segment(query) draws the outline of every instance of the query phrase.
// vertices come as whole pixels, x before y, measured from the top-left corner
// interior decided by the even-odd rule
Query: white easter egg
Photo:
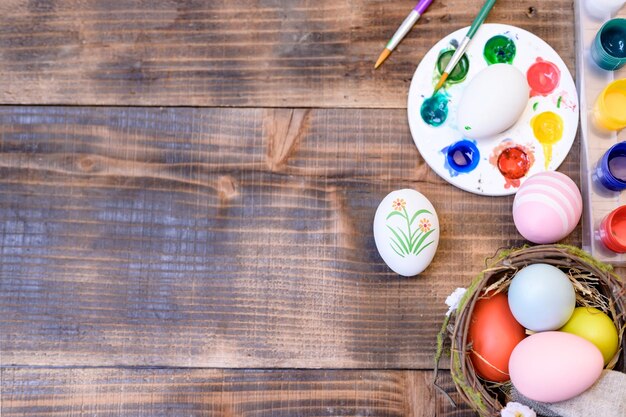
[[[583,206],[581,193],[575,183],[566,175],[555,171],[536,173],[527,179],[521,186],[516,194],[513,205],[513,218],[516,228],[523,237],[534,243],[541,244],[554,243],[564,238],[573,231],[581,218]]]
[[[513,126],[523,113],[527,105],[529,97],[529,87],[525,77],[517,68],[508,64],[494,64],[480,71],[469,83],[459,103],[458,110],[458,125],[460,130],[465,137],[476,139],[491,136],[502,132]]]
[[[425,270],[431,262],[434,256],[438,245],[440,232],[438,218],[434,207],[424,195],[412,189],[403,189],[391,192],[383,199],[377,209],[373,224],[373,232],[377,249],[385,263],[395,272],[404,276],[414,276]]]

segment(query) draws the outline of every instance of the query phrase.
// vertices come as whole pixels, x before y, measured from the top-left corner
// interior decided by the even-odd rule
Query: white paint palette
[[[450,75],[451,82],[447,82],[440,93],[447,103],[447,113],[439,111],[436,119],[421,116],[425,99],[430,98],[445,62],[441,55],[449,56],[468,31],[467,27],[456,31],[441,40],[426,54],[414,73],[408,96],[408,119],[412,136],[421,155],[433,170],[451,184],[472,193],[494,196],[514,194],[522,183],[534,173],[557,169],[567,155],[575,138],[579,119],[578,95],[572,76],[561,58],[546,42],[529,32],[513,26],[500,24],[483,24],[473,38],[466,53],[468,67],[464,77],[463,71]],[[501,133],[486,138],[468,139],[457,122],[456,116],[459,103],[466,88],[477,74],[494,63],[506,63],[514,66],[526,77],[531,93],[522,115],[513,126]],[[506,91],[507,85],[493,85],[492,88]]]

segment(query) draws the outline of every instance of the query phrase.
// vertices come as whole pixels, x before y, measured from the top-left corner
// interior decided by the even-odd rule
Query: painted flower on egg
[[[424,217],[420,218],[417,224],[417,230],[415,230],[414,222],[418,219],[420,215],[432,215],[431,211],[424,209],[418,210],[410,216],[406,209],[406,204],[405,200],[400,198],[393,201],[392,205],[394,210],[385,218],[388,220],[394,216],[400,216],[404,218],[407,227],[397,226],[393,227],[388,224],[386,226],[391,233],[390,238],[390,245],[394,252],[403,258],[410,254],[417,256],[427,247],[434,243],[434,240],[426,241],[429,236],[436,230],[432,228],[431,221]]]
[[[392,203],[392,205],[394,210],[398,211],[402,211],[402,210],[406,205],[406,201],[403,199],[399,199],[401,198],[397,199]]]

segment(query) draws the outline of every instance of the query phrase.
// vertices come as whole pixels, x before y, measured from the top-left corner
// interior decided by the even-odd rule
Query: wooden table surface
[[[416,0],[0,0],[0,416],[16,416],[474,416],[461,404],[455,409],[431,385],[436,336],[446,309],[444,299],[455,287],[466,286],[498,248],[525,244],[512,223],[512,197],[491,198],[469,194],[447,184],[426,165],[413,143],[406,118],[406,98],[412,74],[423,55],[437,40],[471,22],[483,0],[437,0],[379,71],[372,68],[377,55]],[[375,208],[388,191],[411,186],[428,196],[440,215],[441,241],[434,263],[419,277],[407,279],[391,273],[378,256],[371,231]],[[573,73],[575,65],[573,1],[499,0],[486,21],[514,24],[542,37],[557,50]],[[579,180],[578,140],[560,170]],[[444,369],[440,384],[457,399],[449,374]],[[581,244],[581,226],[564,242]]]

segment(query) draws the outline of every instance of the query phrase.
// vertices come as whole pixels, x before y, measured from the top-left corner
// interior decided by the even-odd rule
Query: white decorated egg
[[[439,240],[439,224],[437,215],[433,206],[425,196],[413,189],[403,189],[394,191],[387,195],[378,206],[373,223],[373,230],[376,247],[385,263],[395,272],[404,276],[414,276],[425,270],[431,262],[435,254]]]
[[[502,132],[513,126],[523,113],[527,105],[529,97],[529,88],[525,77],[518,69],[508,64],[494,64],[480,71],[469,83],[459,103],[458,110],[458,125],[461,132],[465,137],[475,139],[492,136]]]
[[[576,184],[566,175],[558,172],[542,172],[529,177],[521,186],[516,194],[513,205],[513,218],[516,228],[524,238],[534,243],[541,244],[554,243],[564,238],[574,230],[582,215],[582,196]]]

